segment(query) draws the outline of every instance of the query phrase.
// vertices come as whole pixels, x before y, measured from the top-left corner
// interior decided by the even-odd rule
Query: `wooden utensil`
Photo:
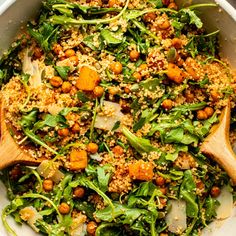
[[[43,160],[41,159],[35,159],[32,157],[25,151],[21,148],[19,146],[15,141],[11,135],[8,129],[5,121],[4,110],[2,99],[1,98],[0,105],[0,155],[0,170],[1,170],[11,165],[19,163],[30,165],[38,165]]]
[[[232,149],[229,139],[230,119],[230,102],[229,100],[226,106],[222,112],[219,123],[212,127],[210,134],[205,140],[201,146],[200,151],[204,154],[210,157],[217,162],[220,166],[224,168],[224,169],[231,178],[234,185],[236,185],[236,156],[233,150]]]

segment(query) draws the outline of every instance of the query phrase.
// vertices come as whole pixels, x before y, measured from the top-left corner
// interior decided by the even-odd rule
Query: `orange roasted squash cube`
[[[129,165],[129,176],[133,179],[142,180],[147,181],[152,180],[152,179],[154,175],[153,170],[153,166],[150,162],[146,162],[142,160],[139,160]]]
[[[80,73],[79,77],[76,82],[76,87],[81,90],[86,91],[93,91],[94,89],[97,85],[100,79],[98,73],[94,70],[86,66],[83,66],[80,71]]]
[[[84,169],[86,168],[88,163],[88,159],[87,152],[84,150],[73,149],[70,154],[70,164],[69,166],[70,170],[76,171],[79,170]]]

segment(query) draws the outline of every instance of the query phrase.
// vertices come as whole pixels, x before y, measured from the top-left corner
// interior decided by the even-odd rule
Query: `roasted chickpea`
[[[128,94],[131,92],[130,88],[129,87],[125,87],[124,90],[125,93]]]
[[[202,120],[206,120],[208,118],[207,113],[203,110],[198,110],[197,113],[197,119]]]
[[[221,191],[219,187],[215,186],[213,186],[210,193],[212,197],[216,198],[217,197],[220,195]]]
[[[142,78],[141,74],[138,72],[134,72],[132,76],[137,80],[135,81],[140,81]]]
[[[123,113],[124,112],[125,113],[130,112],[130,108],[131,110],[130,105],[126,100],[120,99],[119,103],[121,107]]]
[[[60,44],[56,44],[53,46],[53,50],[55,54],[59,55],[62,51],[63,50],[61,45]]]
[[[213,90],[213,92],[212,90],[210,94],[212,99],[215,103],[216,102],[219,101],[220,97],[220,96],[219,92]]]
[[[112,147],[112,151],[115,156],[121,156],[124,152],[124,150],[121,146],[117,145],[113,148]]]
[[[115,5],[119,5],[117,4],[117,0],[109,0],[108,2],[108,6],[111,8],[115,6]]]
[[[162,233],[158,236],[168,236],[168,234],[166,233]]]
[[[52,76],[54,77],[50,78],[49,83],[50,81],[50,84],[54,87],[60,87],[63,83],[63,81],[61,77],[57,76]]]
[[[95,143],[90,142],[87,146],[87,151],[93,154],[97,153],[98,149],[98,145]]]
[[[96,230],[97,226],[97,223],[93,221],[89,221],[91,222],[88,222],[87,227],[87,232],[91,235],[95,235]]]
[[[76,187],[73,191],[73,196],[77,198],[83,198],[85,194],[85,189],[82,187]]]
[[[165,184],[165,180],[162,176],[158,176],[155,180],[157,186],[163,186]]]
[[[161,30],[165,30],[169,28],[170,26],[170,22],[166,19],[165,21],[158,25],[158,26]]]
[[[59,136],[61,136],[65,137],[69,135],[69,129],[67,128],[62,128],[64,129],[60,129],[57,131]]]
[[[40,59],[42,57],[43,53],[44,52],[40,49],[42,48],[36,47],[34,49],[34,54],[33,54],[36,59]]]
[[[184,78],[182,70],[177,66],[175,64],[171,63],[168,64],[167,74],[168,78],[178,84],[182,83],[183,82],[185,78]]]
[[[70,211],[70,207],[67,203],[63,202],[59,205],[58,209],[60,213],[64,215],[69,213]]]
[[[181,48],[183,43],[182,44],[182,40],[178,38],[174,38],[173,40],[172,38],[172,46],[176,48],[177,49]]]
[[[204,110],[208,117],[208,118],[212,116],[214,112],[214,109],[211,107],[205,107]]]
[[[194,101],[194,95],[191,91],[187,90],[186,89],[185,95],[186,101],[190,103]]]
[[[108,91],[110,95],[115,95],[119,93],[119,88],[115,87],[110,87],[109,86]]]
[[[45,179],[43,182],[43,189],[48,192],[52,190],[53,188],[53,181],[50,179]]]
[[[65,52],[65,56],[68,58],[74,56],[75,56],[75,51],[72,49],[67,49]]]
[[[160,191],[161,191],[163,195],[166,195],[167,191],[167,188],[166,187],[162,187],[161,189],[160,187]]]
[[[169,99],[165,99],[162,103],[162,107],[166,110],[170,110],[173,106],[173,104],[172,100]]]
[[[72,84],[68,81],[64,81],[62,85],[62,92],[65,93],[69,93],[72,87]]]
[[[154,12],[148,12],[150,13],[146,13],[143,18],[144,22],[148,23],[155,20],[157,16]]]
[[[22,172],[20,166],[16,165],[16,167],[15,165],[11,171],[10,170],[10,175],[11,179],[17,179],[21,176]]]
[[[123,70],[122,64],[119,62],[113,62],[111,65],[111,69],[114,74],[118,74],[117,75],[122,73],[122,68]]]
[[[77,66],[79,61],[78,57],[75,55],[70,57],[69,58],[69,59],[74,66]]]
[[[134,50],[130,51],[129,57],[130,55],[130,60],[134,62],[138,60],[140,56],[140,54],[137,50]]]
[[[167,199],[165,198],[160,198],[159,201],[160,199],[160,203],[162,208],[166,206],[167,204]]]
[[[73,133],[79,133],[80,131],[80,125],[77,123],[75,123],[72,127],[71,129]]]
[[[142,64],[138,67],[140,71],[148,70],[148,65],[144,63],[145,64]]]
[[[168,6],[170,4],[170,0],[162,0],[163,5]]]
[[[100,86],[96,86],[93,91],[94,96],[97,97],[102,97],[102,96],[104,93],[104,88]]]
[[[168,7],[170,9],[178,10],[178,5],[177,7],[176,3],[173,2],[169,4]]]

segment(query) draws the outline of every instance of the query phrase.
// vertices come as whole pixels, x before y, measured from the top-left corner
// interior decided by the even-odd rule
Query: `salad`
[[[22,149],[36,159],[44,159],[37,168],[20,165],[16,165],[3,170],[0,176],[7,189],[7,196],[11,203],[2,211],[2,220],[6,229],[13,235],[17,235],[7,222],[8,215],[20,224],[26,223],[35,231],[43,235],[57,236],[68,235],[73,236],[94,235],[98,236],[117,235],[169,236],[174,235],[199,235],[202,229],[215,219],[221,219],[229,216],[228,210],[232,209],[235,190],[226,172],[215,162],[200,152],[200,146],[209,133],[212,126],[219,122],[219,116],[230,99],[232,109],[235,107],[236,77],[229,67],[227,62],[220,58],[218,51],[219,47],[217,37],[220,31],[206,32],[198,15],[199,9],[203,7],[217,7],[216,3],[200,4],[179,8],[173,0],[44,0],[37,19],[28,23],[26,28],[19,34],[9,50],[0,61],[1,98],[4,105],[6,122],[12,136]],[[235,123],[235,115],[232,110],[231,125],[232,131]],[[231,142],[235,141],[234,132],[230,133]]]

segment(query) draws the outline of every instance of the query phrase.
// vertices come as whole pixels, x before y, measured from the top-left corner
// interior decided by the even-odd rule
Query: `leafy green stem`
[[[123,14],[127,8],[130,0],[127,0],[125,5],[124,7],[118,15],[114,17],[107,19],[94,19],[90,20],[78,19],[79,20],[75,19],[65,16],[61,15],[62,16],[55,15],[53,16],[49,19],[51,23],[56,24],[63,24],[61,25],[69,24],[73,25],[88,24],[105,24],[116,20],[120,18]]]
[[[198,8],[205,7],[217,7],[218,5],[214,3],[201,3],[203,4],[198,4],[192,5],[186,8],[189,8],[191,10]]]
[[[40,139],[40,138],[27,128],[22,130],[24,131],[24,132],[26,136],[28,136],[32,141],[41,146],[42,146],[51,152],[56,155],[59,155],[59,153],[50,147]]]
[[[96,99],[95,105],[93,113],[93,116],[90,128],[90,135],[89,136],[90,140],[93,140],[93,134],[95,122],[97,113],[98,103],[98,99]]]
[[[152,32],[145,28],[142,24],[135,20],[132,20],[133,24],[139,28],[142,32],[148,35],[157,41],[161,40],[158,38],[160,37],[158,37],[152,33]]]
[[[7,231],[13,235],[13,236],[17,236],[16,232],[11,228],[6,219],[7,215],[9,215],[9,213],[7,212],[9,208],[9,205],[5,207],[2,211],[1,219],[2,219],[3,224]]]
[[[59,217],[59,220],[62,221],[63,219],[63,218],[57,207],[52,200],[51,200],[47,197],[43,195],[35,193],[27,193],[29,194],[25,194],[19,197],[20,198],[34,198],[38,199],[40,198],[50,203],[53,208],[54,208],[57,213]]]

